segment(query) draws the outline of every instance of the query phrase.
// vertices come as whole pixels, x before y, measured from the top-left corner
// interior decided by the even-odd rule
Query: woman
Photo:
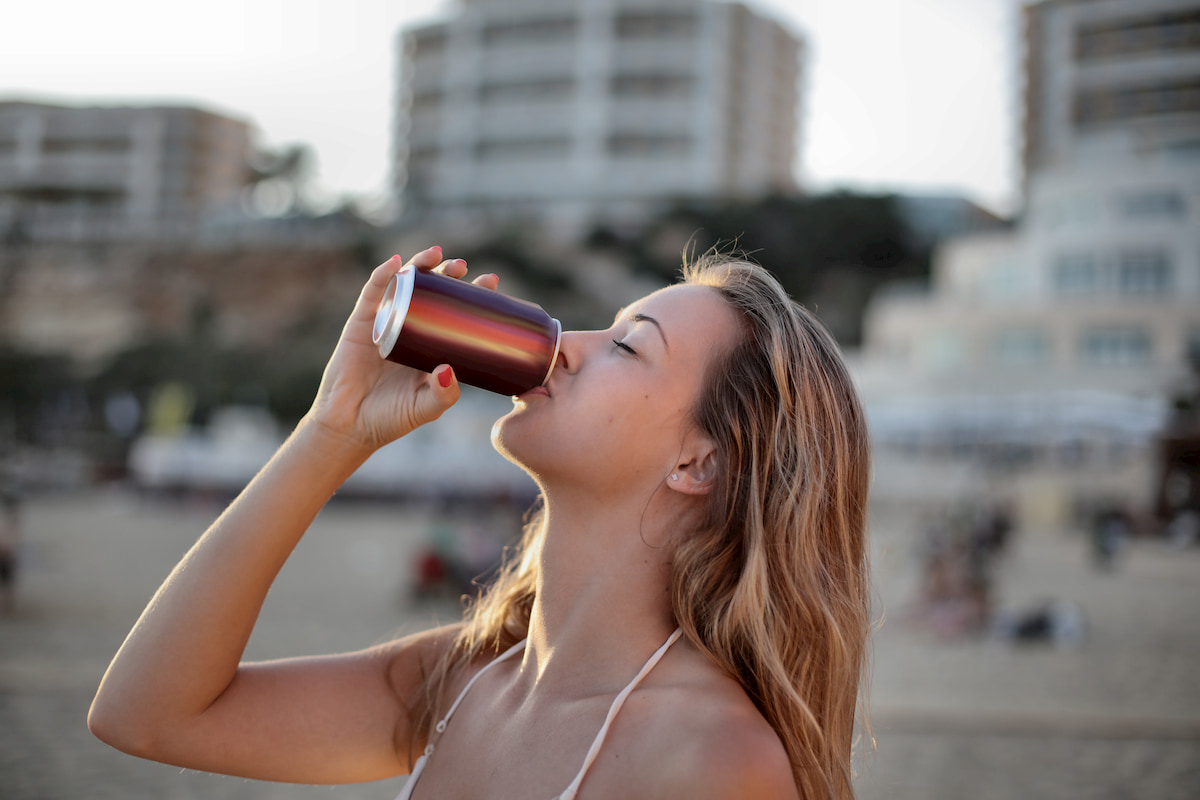
[[[463,622],[350,655],[238,664],[267,589],[294,546],[330,495],[377,448],[440,416],[460,395],[454,375],[445,364],[429,375],[380,360],[370,338],[375,308],[389,278],[402,266],[397,256],[372,273],[329,363],[312,409],[273,459],[195,545],[158,592],[109,667],[88,717],[98,737],[130,753],[186,767],[268,780],[326,784],[375,780],[413,771],[403,795],[415,798],[853,797],[849,759],[868,628],[868,582],[864,530],[869,451],[863,413],[832,339],[758,266],[713,257],[685,269],[685,281],[632,303],[605,331],[567,332],[547,385],[522,394],[493,430],[493,445],[537,480],[544,501],[513,560]],[[431,247],[411,262],[461,278],[467,267]],[[495,289],[496,277],[487,275],[474,282]]]

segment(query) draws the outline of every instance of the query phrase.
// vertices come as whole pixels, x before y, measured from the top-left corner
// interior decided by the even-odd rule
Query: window
[[[480,141],[476,148],[476,155],[480,161],[502,161],[535,158],[561,158],[568,153],[570,146],[569,140],[562,137],[544,137],[546,138],[498,139]]]
[[[1048,227],[1052,229],[1070,227],[1079,228],[1094,227],[1103,219],[1103,209],[1095,195],[1078,193],[1058,197],[1051,201],[1044,201],[1039,215]]]
[[[122,155],[129,151],[130,144],[128,138],[112,139],[90,139],[72,138],[56,139],[48,138],[42,141],[41,149],[43,153],[57,155],[72,155],[77,154],[100,155]]]
[[[564,42],[574,38],[576,30],[576,21],[574,17],[559,17],[507,22],[491,23],[484,28],[482,36],[485,46],[497,46],[536,43]]]
[[[1163,13],[1137,18],[1108,21],[1081,26],[1077,32],[1075,40],[1075,57],[1081,61],[1099,60],[1140,53],[1158,52],[1164,50],[1192,50],[1200,48],[1200,11],[1189,10],[1171,13]]]
[[[618,37],[624,39],[640,39],[685,38],[693,35],[697,22],[695,14],[689,11],[670,12],[666,11],[628,11],[617,14],[615,29]]]
[[[412,57],[416,59],[440,57],[445,51],[447,43],[446,29],[441,25],[414,32],[411,37]]]
[[[1187,334],[1187,338],[1185,342],[1185,356],[1191,363],[1200,365],[1200,326],[1189,330]]]
[[[436,144],[427,144],[411,148],[408,153],[407,158],[407,162],[411,165],[432,162],[438,157],[439,149]]]
[[[1178,114],[1188,114],[1200,111],[1200,78],[1191,77],[1172,81],[1165,80],[1154,84],[1135,87],[1107,87],[1081,91],[1074,98],[1073,119],[1076,124],[1082,125],[1112,123],[1131,119]]]
[[[1165,253],[1158,251],[1134,252],[1121,253],[1118,263],[1118,284],[1120,293],[1124,295],[1147,296],[1162,296],[1172,291],[1173,285],[1171,265]]]
[[[615,134],[608,137],[607,144],[607,149],[610,154],[622,156],[686,154],[693,143],[689,137],[673,135],[639,134],[628,134]]]
[[[1044,362],[1048,352],[1047,338],[1043,332],[1033,329],[1012,329],[999,332],[995,337],[992,343],[993,360],[1000,364],[1013,365],[1030,365]]]
[[[1142,329],[1130,327],[1096,328],[1086,332],[1081,340],[1080,357],[1086,363],[1096,365],[1124,365],[1148,362],[1151,355],[1151,341],[1149,335]]]
[[[444,98],[442,92],[437,89],[433,89],[413,93],[411,101],[411,111],[413,115],[437,112],[441,108]]]
[[[691,92],[694,81],[689,75],[647,74],[645,75],[618,75],[611,78],[610,89],[613,96],[623,98],[660,98],[685,96]]]
[[[488,83],[480,86],[479,93],[480,101],[484,103],[495,103],[556,100],[568,97],[574,89],[573,80],[565,78],[548,78],[535,80],[499,83]]]
[[[1176,219],[1186,216],[1186,200],[1178,191],[1150,191],[1126,194],[1118,198],[1118,207],[1121,214],[1126,218],[1139,220],[1144,219]]]
[[[1053,265],[1052,277],[1054,289],[1057,294],[1068,297],[1091,296],[1099,291],[1101,285],[1099,265],[1091,254],[1065,254],[1058,257]]]
[[[1192,163],[1200,161],[1200,138],[1179,140],[1163,146],[1163,151],[1172,162],[1185,163]]]

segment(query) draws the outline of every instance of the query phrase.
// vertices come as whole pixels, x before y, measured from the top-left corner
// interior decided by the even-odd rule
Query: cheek
[[[686,413],[668,392],[651,389],[638,391],[627,395],[618,408],[611,408],[604,416],[603,435],[649,445],[665,441],[672,443],[678,441],[680,424]]]

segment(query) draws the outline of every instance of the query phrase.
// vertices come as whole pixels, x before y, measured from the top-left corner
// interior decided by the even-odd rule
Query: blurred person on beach
[[[183,767],[273,781],[319,784],[362,782],[410,774],[401,798],[853,798],[851,758],[870,620],[865,518],[870,456],[865,416],[834,340],[762,268],[731,257],[710,254],[685,267],[683,281],[633,302],[606,330],[566,332],[547,383],[519,396],[491,431],[494,447],[533,476],[541,491],[538,509],[492,586],[466,610],[463,621],[354,653],[257,663],[239,663],[272,581],[320,509],[346,478],[378,448],[441,416],[460,397],[457,379],[447,364],[427,374],[381,359],[372,338],[375,309],[402,260],[397,256],[374,270],[342,334],[311,409],[276,455],[192,548],[156,594],[118,652],[100,685],[87,722],[97,737],[126,752]],[[430,247],[409,263],[462,279],[467,265]],[[497,276],[483,275],[474,283],[495,290]]]
[[[0,500],[0,612],[7,614],[12,613],[16,607],[16,588],[21,530],[20,503],[16,494],[5,493]]]

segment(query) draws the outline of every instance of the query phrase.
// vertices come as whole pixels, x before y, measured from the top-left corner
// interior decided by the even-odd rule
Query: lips
[[[523,400],[537,396],[541,396],[550,397],[550,393],[546,386],[542,385],[528,390],[515,398]]]

